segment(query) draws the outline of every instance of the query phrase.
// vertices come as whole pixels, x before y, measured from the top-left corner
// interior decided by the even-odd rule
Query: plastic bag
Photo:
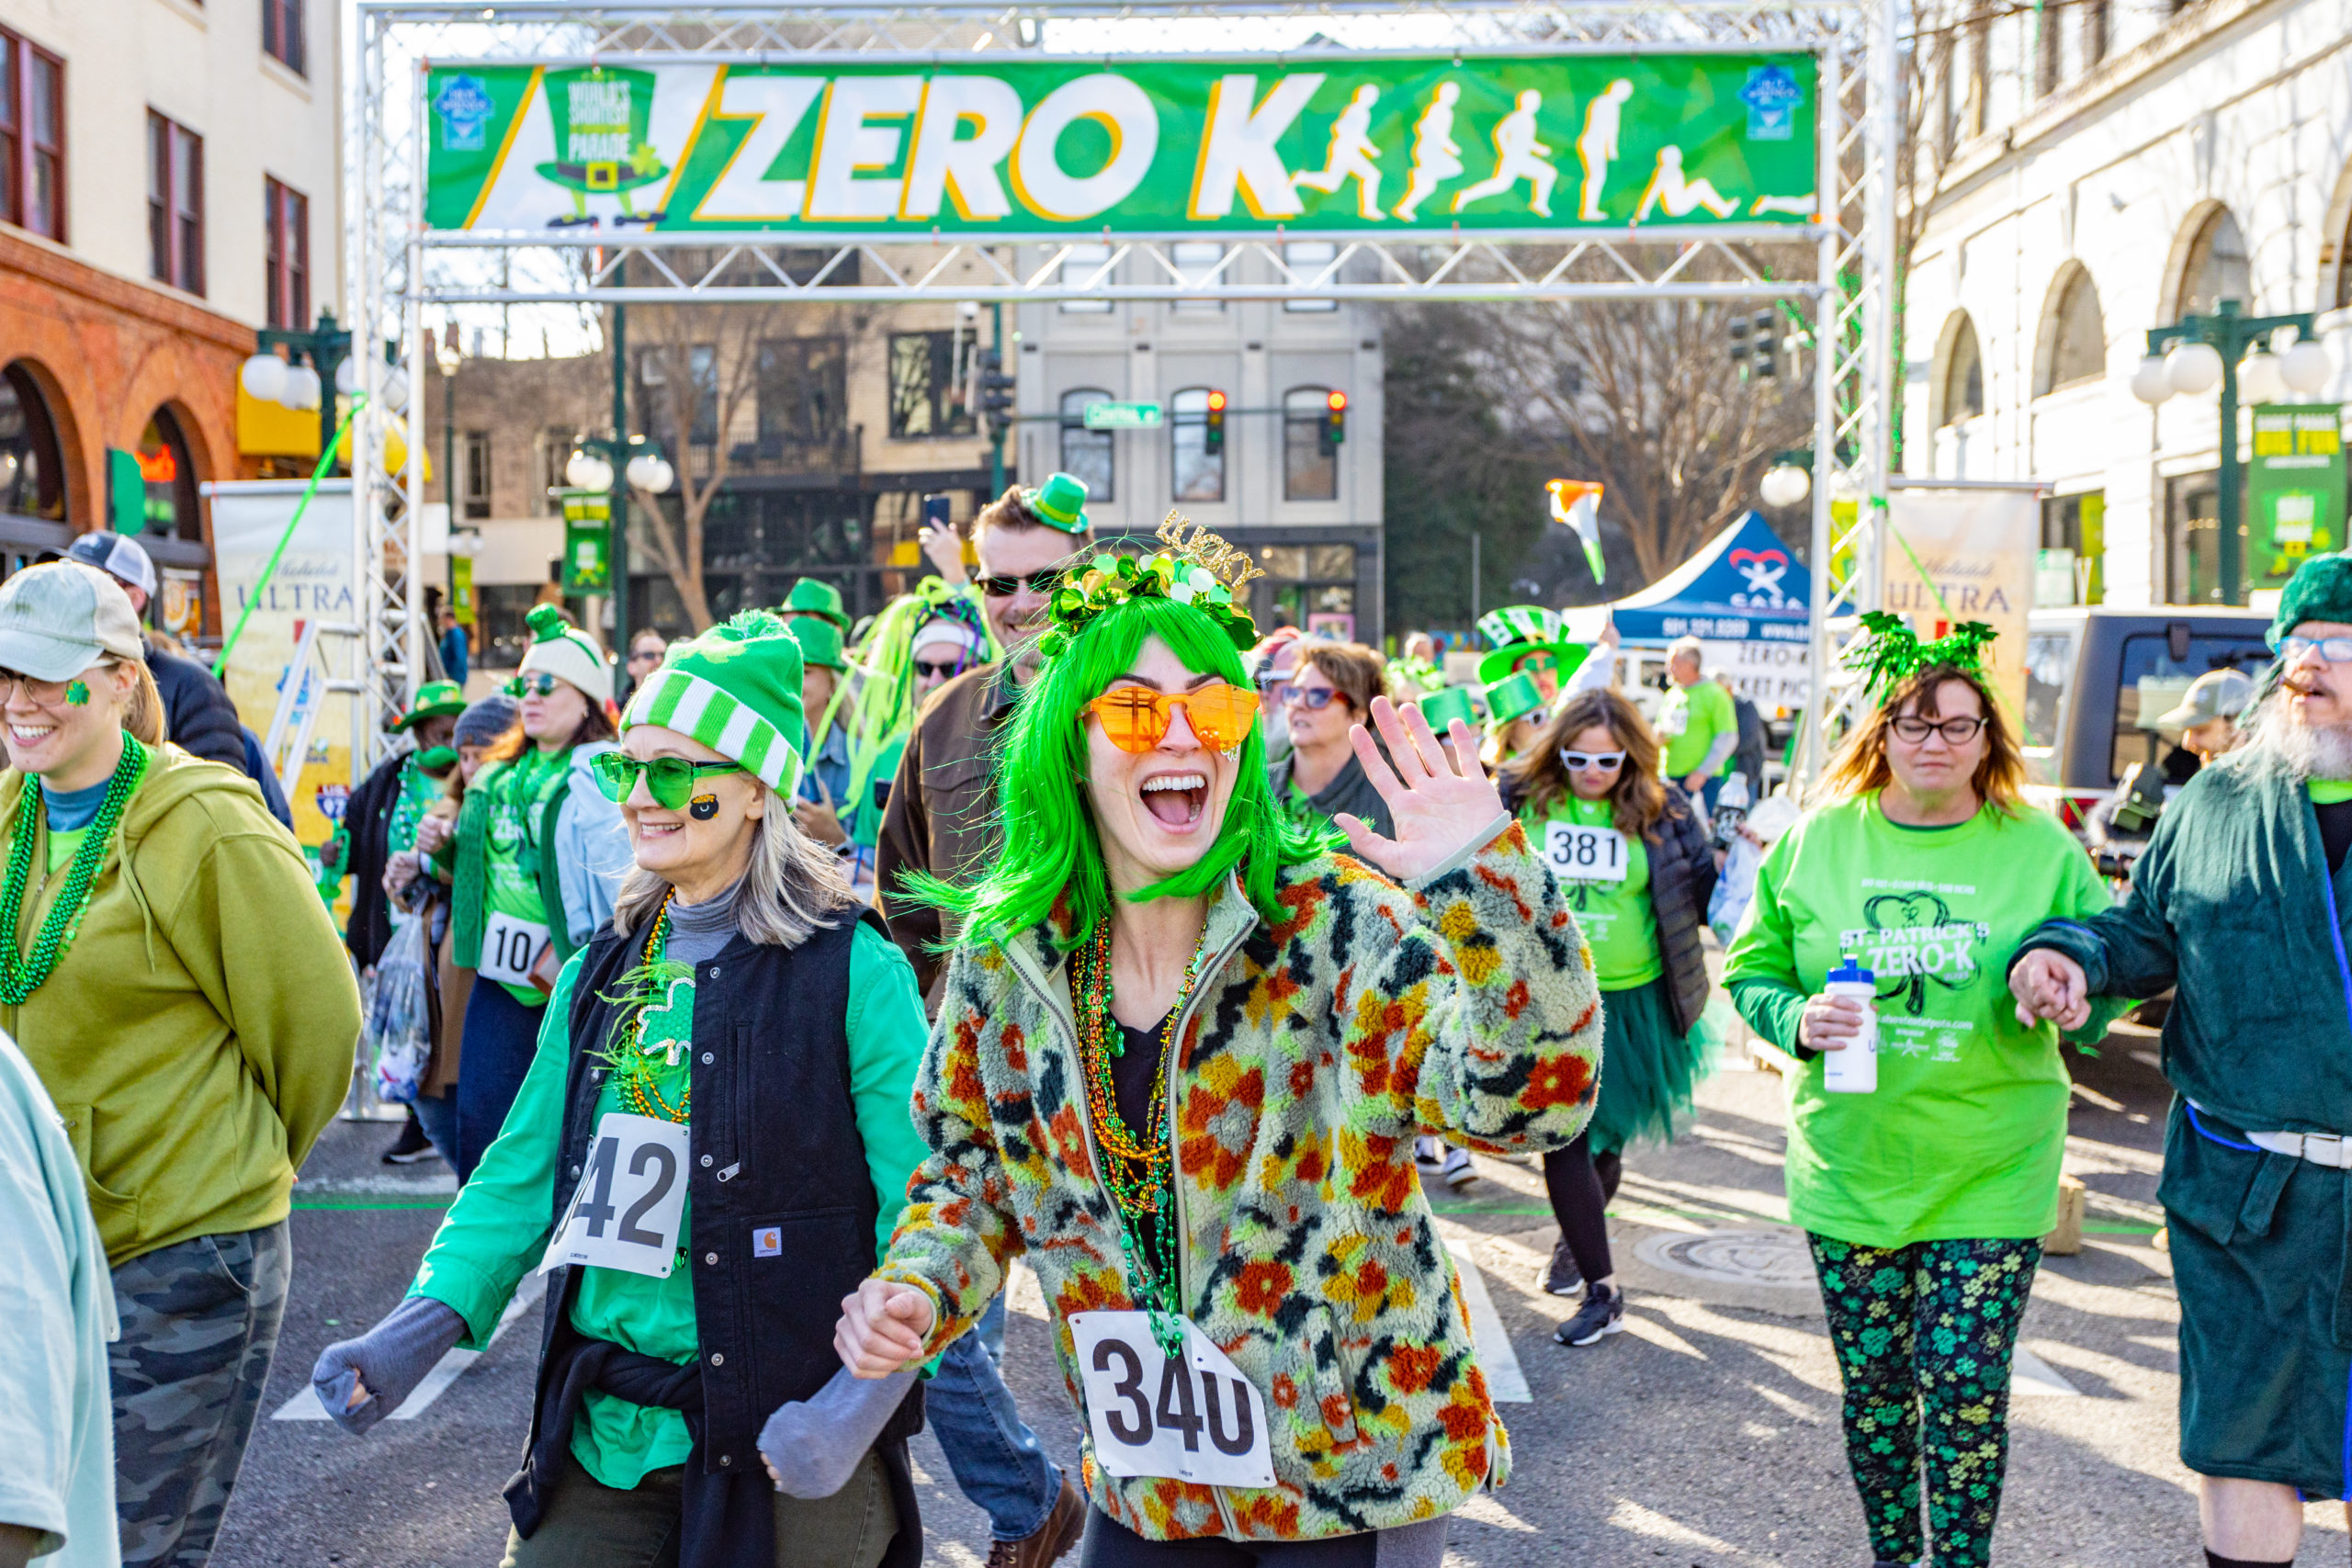
[[[373,1066],[373,1089],[378,1099],[390,1103],[412,1103],[417,1096],[431,1054],[428,982],[427,918],[422,914],[398,919],[393,936],[377,963],[374,990],[368,1014]]]
[[[1724,867],[1710,900],[1707,922],[1724,944],[1728,946],[1752,899],[1760,863],[1773,842],[1798,819],[1798,808],[1785,795],[1775,793],[1744,814],[1741,829],[1731,834]]]

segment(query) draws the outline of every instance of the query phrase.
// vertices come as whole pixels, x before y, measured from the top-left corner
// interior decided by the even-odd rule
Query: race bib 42
[[[689,1129],[683,1124],[641,1115],[610,1112],[600,1118],[583,1175],[539,1267],[540,1273],[566,1264],[587,1264],[666,1279],[672,1272],[687,1190]]]

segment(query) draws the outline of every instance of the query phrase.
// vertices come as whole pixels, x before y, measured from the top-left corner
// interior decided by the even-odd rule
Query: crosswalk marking
[[[447,1352],[389,1420],[413,1420],[421,1415],[515,1322],[542,1302],[546,1278],[535,1271],[526,1276],[496,1325],[482,1352],[456,1348]],[[327,1421],[331,1417],[308,1382],[272,1414],[273,1421]]]
[[[1446,1244],[1454,1258],[1471,1323],[1478,1364],[1484,1371],[1490,1397],[1497,1403],[1533,1403],[1532,1395],[1512,1346],[1490,1298],[1481,1272],[1464,1240],[1449,1236]]]

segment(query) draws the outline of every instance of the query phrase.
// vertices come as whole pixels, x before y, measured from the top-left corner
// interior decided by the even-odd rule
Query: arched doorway
[[[202,545],[202,530],[198,506],[197,474],[187,437],[180,422],[168,406],[156,409],[142,430],[135,450],[144,488],[145,535],[151,537],[177,539]]]
[[[0,368],[0,513],[61,525],[66,521],[65,467],[55,423],[38,382],[21,360]]]

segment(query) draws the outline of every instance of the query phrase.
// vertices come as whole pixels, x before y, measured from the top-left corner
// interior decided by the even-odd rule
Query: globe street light
[[[244,391],[256,400],[283,403],[287,389],[287,362],[276,354],[257,353],[247,359],[240,368],[240,382]]]
[[[627,479],[631,487],[657,495],[665,493],[671,489],[675,478],[672,465],[657,452],[646,451],[632,457],[626,466]]]
[[[1766,471],[1759,483],[1759,495],[1766,504],[1778,508],[1791,507],[1802,502],[1810,492],[1811,478],[1804,468],[1793,463],[1782,462]]]
[[[605,458],[585,450],[575,450],[567,461],[565,474],[566,481],[574,489],[599,491],[608,491],[613,488],[614,471],[612,464]]]
[[[2238,365],[2238,385],[2241,400],[2252,406],[2283,401],[2289,391],[2278,356],[2270,353],[2266,345],[2257,344]]]

